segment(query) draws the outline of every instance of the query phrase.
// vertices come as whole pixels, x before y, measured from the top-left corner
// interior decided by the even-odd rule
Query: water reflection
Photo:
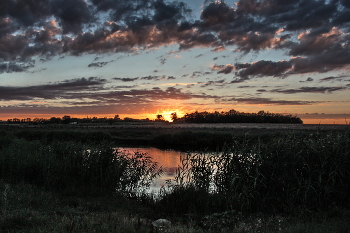
[[[163,174],[152,183],[150,190],[150,192],[155,193],[157,193],[161,187],[165,184],[167,180],[172,179],[174,179],[175,174],[177,169],[181,163],[181,157],[184,153],[179,151],[171,150],[162,150],[155,148],[140,148],[142,147],[137,148],[129,147],[118,147],[118,150],[127,153],[132,153],[137,152],[146,153],[151,157],[153,161],[159,163],[157,164],[163,168]]]

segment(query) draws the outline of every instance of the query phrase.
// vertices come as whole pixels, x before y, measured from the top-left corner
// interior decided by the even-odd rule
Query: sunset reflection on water
[[[125,147],[119,147],[118,150],[124,152],[128,153],[132,153],[137,152],[146,153],[151,157],[153,161],[158,163],[158,166],[162,167],[163,172],[161,176],[154,181],[151,186],[150,189],[151,192],[154,193],[158,192],[161,187],[165,184],[167,180],[172,179],[174,179],[174,177],[176,173],[177,168],[181,165],[181,154],[183,154],[183,152],[172,150],[162,150],[155,148],[150,148],[144,147],[146,148],[137,147],[139,148]]]

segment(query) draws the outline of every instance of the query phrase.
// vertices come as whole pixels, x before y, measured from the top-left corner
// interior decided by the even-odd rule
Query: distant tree
[[[172,112],[174,113],[171,113],[171,119],[174,123],[178,118],[177,113],[176,112]]]
[[[49,123],[54,124],[60,124],[61,122],[61,118],[57,117],[52,117],[49,119]]]
[[[13,118],[12,121],[14,123],[20,123],[20,119],[17,118]]]
[[[67,115],[66,115],[62,117],[62,123],[67,124],[69,124],[71,120],[71,117]]]
[[[239,112],[235,110],[231,110],[227,112],[220,112],[222,113],[216,112],[212,113],[206,112],[198,112],[198,111],[188,114],[187,112],[184,117],[177,119],[188,123],[292,123],[301,124],[303,123],[301,119],[295,116],[272,113],[266,112],[262,110],[257,113],[249,113]]]
[[[165,121],[164,117],[160,114],[156,115],[156,121]]]

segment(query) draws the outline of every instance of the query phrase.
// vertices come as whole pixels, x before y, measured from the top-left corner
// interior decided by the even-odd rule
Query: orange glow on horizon
[[[177,110],[172,111],[170,110],[166,110],[161,112],[158,114],[162,115],[165,120],[170,122],[174,121],[172,119],[172,115],[170,114],[175,113],[176,113],[178,118],[180,118],[184,116],[185,114],[184,112]]]
[[[161,109],[156,112],[150,113],[126,114],[84,114],[86,115],[80,114],[68,114],[70,113],[64,114],[23,114],[25,113],[17,114],[0,114],[0,121],[7,121],[8,119],[12,119],[16,118],[22,120],[20,119],[24,119],[31,118],[32,121],[35,118],[40,118],[49,119],[52,117],[57,117],[61,118],[66,115],[70,116],[72,118],[77,118],[81,119],[86,118],[91,118],[95,117],[100,118],[113,118],[117,115],[119,115],[120,120],[126,118],[126,117],[134,119],[145,119],[154,120],[158,117],[156,116],[161,114],[166,121],[172,122],[171,115],[172,113],[176,112],[178,118],[182,117],[187,113],[191,113],[197,111],[195,110],[173,109],[168,108],[166,109]],[[350,125],[350,117],[344,116],[346,117],[339,117],[328,115],[330,116],[324,116],[320,115],[314,115],[316,116],[307,115],[299,116],[302,120],[304,124],[331,124]],[[198,109],[199,112],[206,110]],[[213,111],[208,110],[209,113]]]

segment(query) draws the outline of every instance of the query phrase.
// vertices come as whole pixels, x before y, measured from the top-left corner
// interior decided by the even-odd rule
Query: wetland
[[[1,213],[0,224],[1,230],[13,232],[35,232],[39,231],[62,232],[150,232],[149,222],[160,218],[166,218],[173,222],[172,232],[347,232],[350,228],[349,221],[350,133],[348,125],[232,124],[179,124],[160,122],[86,125],[0,125],[0,143]],[[53,227],[52,222],[58,223]]]

